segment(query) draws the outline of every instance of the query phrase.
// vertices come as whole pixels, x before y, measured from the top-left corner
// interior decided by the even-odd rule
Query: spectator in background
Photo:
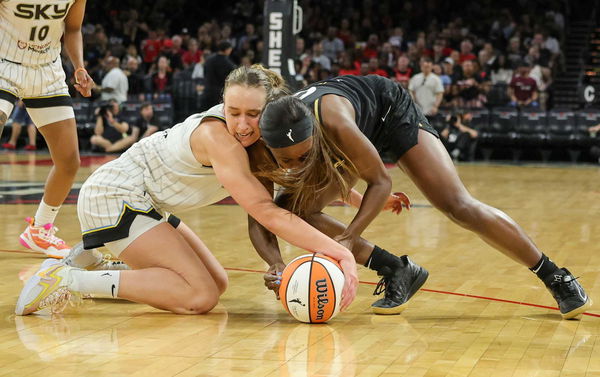
[[[430,57],[422,57],[420,61],[420,66],[421,72],[413,76],[409,82],[409,90],[412,97],[415,102],[421,109],[424,115],[431,117],[436,115],[443,98],[444,92],[444,88],[441,80],[439,76],[432,72],[433,63]]]
[[[221,100],[225,79],[230,72],[236,67],[229,57],[232,51],[232,47],[230,43],[226,41],[220,41],[217,47],[217,53],[207,58],[204,64],[204,69],[205,87],[202,95],[201,104],[202,102],[201,111],[207,110],[213,106],[219,104]]]
[[[119,112],[119,105],[116,101],[112,100],[99,108],[96,117],[96,123],[93,136],[91,137],[90,141],[94,149],[111,153],[124,151],[139,139],[139,129],[132,129],[129,135],[129,126],[126,122],[122,122],[118,120],[117,116]]]
[[[465,39],[461,42],[460,47],[459,65],[460,64],[461,64],[465,61],[470,60],[474,60],[478,58],[473,54],[473,45],[470,39]]]
[[[462,107],[467,107],[478,108],[483,107],[485,102],[484,89],[482,84],[482,80],[475,68],[474,60],[467,60],[462,63],[462,74],[458,76],[454,86],[453,93],[454,94],[455,106]]]
[[[173,38],[177,38],[178,42],[176,43],[180,46],[176,46],[175,42],[171,39],[164,39],[160,55],[164,56],[168,59],[171,68],[173,72],[177,72],[184,69],[184,66],[182,61],[182,57],[179,53],[181,49],[181,38],[177,36]]]
[[[379,56],[379,63],[380,67],[386,71],[389,77],[393,70],[393,68],[396,62],[396,55],[392,45],[388,42],[384,42],[382,46]]]
[[[446,57],[441,65],[443,75],[439,76],[442,78],[444,86],[444,97],[443,102],[447,105],[451,105],[454,101],[454,95],[453,91],[454,83],[456,77],[455,72],[454,62],[452,58]],[[448,81],[450,82],[449,86],[445,86]],[[448,79],[444,79],[445,76]]]
[[[529,77],[530,67],[522,63],[518,70],[518,74],[512,79],[508,88],[508,94],[511,100],[510,105],[517,107],[539,107],[538,98],[538,90],[536,82],[533,78]]]
[[[235,51],[237,39],[232,36],[232,32],[231,25],[227,23],[226,22],[221,29],[220,40],[226,41],[230,43],[231,44],[233,49],[234,49]]]
[[[362,52],[362,59],[367,61],[371,58],[373,57],[377,57],[379,53],[379,38],[377,34],[370,34],[368,38],[367,43]]]
[[[536,61],[533,63],[539,64],[546,67],[551,67],[554,61],[558,57],[559,49],[557,54],[553,54],[546,46],[544,38],[544,34],[540,33],[535,33],[532,39],[530,45],[530,49],[537,47]]]
[[[533,66],[539,63],[540,59],[540,55],[539,46],[537,45],[532,45],[528,50],[528,54],[524,56],[523,61],[526,65]]]
[[[481,49],[478,54],[478,58],[477,61],[479,66],[481,70],[481,77],[491,81],[491,72],[493,64],[496,59],[496,57],[492,55],[490,51],[486,49]]]
[[[139,66],[138,60],[132,57],[129,57],[124,72],[127,78],[128,84],[128,95],[139,96],[137,97],[143,96],[146,92],[145,75],[141,70]]]
[[[333,62],[337,62],[339,57],[340,53],[344,51],[344,44],[342,40],[337,37],[337,27],[330,26],[327,31],[327,35],[322,41],[323,54],[329,58]]]
[[[478,137],[478,132],[468,126],[472,118],[472,113],[467,112],[465,113],[459,113],[455,115],[448,115],[446,119],[446,126],[440,134],[441,140],[451,156],[455,160],[466,161],[464,160],[473,161],[476,145],[476,141]]]
[[[182,60],[183,65],[186,69],[201,61],[203,53],[199,48],[198,40],[193,38],[189,40],[188,46],[188,50],[183,53]]]
[[[369,74],[369,64],[366,62],[362,62],[360,65],[359,71],[359,75],[361,76],[365,76]]]
[[[393,81],[401,84],[404,88],[408,88],[408,84],[413,71],[413,70],[410,66],[410,61],[406,55],[403,55],[398,58],[396,66],[394,70],[394,74],[392,78]]]
[[[296,55],[298,59],[303,60],[307,55],[306,46],[304,38],[300,37],[299,36],[296,40],[296,45],[295,47]]]
[[[128,78],[120,67],[120,63],[119,58],[111,56],[106,58],[106,63],[107,73],[102,80],[101,85],[101,99],[104,101],[114,100],[120,103],[127,100],[128,88]]]
[[[155,30],[149,30],[148,34],[148,38],[143,41],[141,46],[142,52],[142,57],[144,66],[144,70],[148,70],[150,66],[154,63],[160,52],[161,46],[162,45],[157,33]]]
[[[379,67],[379,59],[376,57],[372,57],[374,58],[369,59],[368,66],[368,74],[372,74],[381,76],[385,77],[389,77],[387,71]]]
[[[151,75],[151,91],[155,99],[156,98],[162,95],[166,95],[171,93],[172,85],[172,72],[170,67],[169,60],[164,56],[162,56],[158,59],[156,72]]]
[[[254,24],[248,22],[245,27],[245,32],[238,38],[237,45],[237,50],[238,56],[242,56],[246,55],[243,49],[246,48],[250,49],[254,49],[257,41],[259,38],[256,33]]]
[[[513,70],[510,66],[508,60],[504,54],[500,54],[497,58],[492,66],[491,75],[490,73],[491,81],[492,85],[501,84],[505,84],[507,85],[511,82],[513,74]]]
[[[388,41],[392,46],[396,48],[400,51],[405,52],[407,49],[407,43],[405,38],[404,37],[404,32],[402,28],[400,27],[395,27],[393,30],[392,35],[389,37]]]
[[[444,46],[442,41],[438,39],[437,38],[433,45],[431,59],[432,57],[432,62],[435,64],[441,64],[444,60],[446,56],[445,56],[443,52]]]
[[[324,69],[329,71],[331,68],[331,60],[327,56],[323,54],[323,46],[322,42],[317,42],[313,45],[312,52],[311,61],[318,64]]]
[[[359,70],[355,65],[352,57],[350,53],[346,52],[341,53],[339,76],[340,75],[357,75],[359,74]]]
[[[134,59],[137,61],[138,65],[142,64],[142,59],[140,55],[138,54],[138,50],[134,44],[130,44],[127,48],[126,53],[122,60],[122,63],[127,64],[130,59]]]
[[[14,108],[7,124],[12,124],[11,135],[7,143],[2,144],[3,149],[15,150],[17,146],[17,142],[24,124],[27,128],[28,142],[24,149],[28,151],[34,151],[37,149],[36,145],[37,129],[28,114],[22,101],[20,99]]]
[[[538,99],[539,105],[541,109],[546,110],[549,104],[552,100],[552,85],[553,83],[552,72],[550,68],[546,67],[536,64],[531,69],[529,73],[529,77],[533,78],[536,82],[537,87],[538,91]]]
[[[561,52],[560,45],[557,39],[554,37],[545,29],[542,33],[543,38],[543,42],[542,47],[548,50],[549,50],[553,57],[554,58],[559,55],[560,55]]]
[[[509,40],[509,45],[506,52],[506,57],[509,63],[511,68],[515,68],[522,64],[523,56],[523,52],[521,48],[521,43],[519,37],[514,37]]]
[[[144,103],[141,107],[139,113],[139,117],[131,128],[133,129],[137,128],[137,132],[134,132],[140,136],[138,140],[151,135],[160,129],[154,117],[154,113],[152,103]]]
[[[343,42],[345,47],[347,48],[351,46],[354,47],[355,36],[352,32],[350,25],[350,21],[346,18],[343,18],[340,23],[340,28],[337,35]]]
[[[451,86],[452,82],[452,78],[444,71],[441,64],[433,64],[432,68],[432,72],[436,74],[440,79],[444,88],[445,92],[449,90]]]

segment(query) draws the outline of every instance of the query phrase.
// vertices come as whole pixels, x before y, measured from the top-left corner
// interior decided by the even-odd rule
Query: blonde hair
[[[238,85],[257,88],[258,87],[264,88],[266,92],[266,101],[269,102],[284,95],[289,94],[289,90],[283,77],[279,74],[266,68],[260,64],[255,64],[249,67],[241,66],[230,72],[225,81],[223,93],[230,87],[234,85]]]

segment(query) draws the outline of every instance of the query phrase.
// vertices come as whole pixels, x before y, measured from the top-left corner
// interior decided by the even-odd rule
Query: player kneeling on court
[[[132,270],[112,270],[90,271],[74,268],[49,259],[26,284],[19,298],[16,310],[17,315],[26,315],[48,307],[60,312],[71,293],[106,295],[146,304],[178,314],[200,314],[213,310],[228,284],[227,273],[201,239],[186,224],[167,214],[191,210],[212,204],[230,195],[254,218],[267,228],[296,246],[309,251],[318,251],[336,260],[342,267],[345,279],[342,301],[342,310],[355,298],[358,281],[354,258],[348,249],[273,203],[271,195],[251,172],[247,148],[257,142],[260,136],[258,123],[263,107],[285,83],[280,76],[260,66],[247,67],[243,66],[230,73],[225,83],[224,102],[200,114],[195,114],[173,127],[145,138],[136,143],[118,158],[103,165],[88,178],[80,190],[77,206],[85,250],[105,246],[113,256],[124,261]]]

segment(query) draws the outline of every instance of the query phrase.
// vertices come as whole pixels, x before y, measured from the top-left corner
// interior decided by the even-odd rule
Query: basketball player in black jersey
[[[276,202],[305,217],[311,224],[352,250],[357,261],[378,272],[385,287],[385,297],[372,304],[374,312],[381,314],[396,314],[426,279],[426,272],[404,256],[400,258],[359,238],[362,232],[378,214],[388,199],[392,183],[378,152],[385,150],[394,154],[398,165],[411,179],[432,204],[457,224],[476,233],[486,242],[509,257],[531,269],[541,279],[557,301],[563,318],[574,318],[592,305],[581,286],[567,269],[558,267],[540,251],[519,225],[503,212],[473,198],[463,185],[451,160],[437,134],[406,91],[386,78],[371,76],[343,76],[316,83],[292,95],[281,98],[267,105],[260,120],[261,135],[282,169],[265,169],[263,174],[286,189]],[[349,196],[349,190],[359,178],[367,182],[367,187],[358,212],[350,224],[346,226],[321,212],[324,206],[336,198]],[[259,243],[264,250],[258,252],[263,256],[268,254],[274,263],[282,263],[275,241]],[[256,227],[252,231],[256,240],[270,239],[264,228]]]

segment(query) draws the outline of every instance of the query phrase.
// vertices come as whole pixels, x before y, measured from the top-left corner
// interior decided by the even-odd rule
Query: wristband
[[[87,70],[85,68],[81,67],[79,68],[77,68],[74,73],[75,82],[78,84],[79,84],[79,82],[77,78],[77,74],[79,71],[83,71],[87,73]]]

